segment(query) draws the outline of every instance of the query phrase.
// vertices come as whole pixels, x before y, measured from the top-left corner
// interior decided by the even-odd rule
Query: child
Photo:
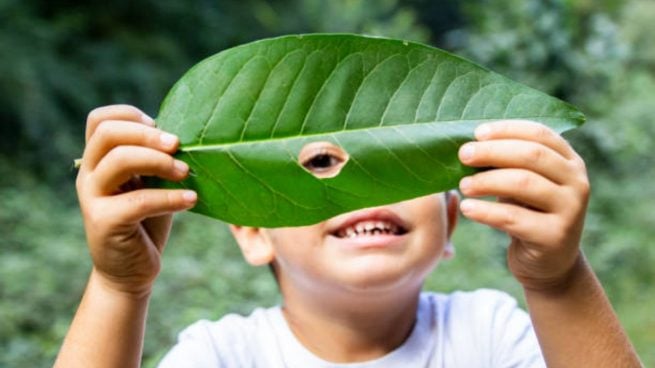
[[[482,125],[475,131],[476,141],[463,145],[458,154],[464,165],[494,168],[461,180],[460,191],[469,198],[460,202],[453,194],[436,194],[391,205],[354,211],[311,226],[271,229],[230,226],[246,260],[253,265],[272,264],[283,298],[282,307],[256,310],[250,317],[227,316],[216,322],[198,322],[182,333],[180,341],[162,361],[161,367],[342,367],[407,367],[542,367],[546,362],[549,367],[637,367],[641,364],[579,247],[589,189],[584,163],[563,138],[541,124],[524,121],[500,121]],[[57,360],[57,367],[138,367],[140,362],[145,320],[151,288],[160,268],[160,256],[169,235],[172,213],[193,207],[197,194],[184,190],[147,189],[140,186],[138,175],[156,176],[171,180],[182,180],[188,173],[188,165],[171,158],[179,143],[176,137],[155,128],[153,120],[134,107],[119,105],[99,108],[89,113],[86,136],[87,144],[76,183],[89,246],[94,265],[86,291]],[[466,218],[506,231],[512,239],[507,256],[509,268],[524,289],[530,318],[506,294],[488,290],[447,295],[421,292],[422,282],[441,259],[453,254],[448,242],[456,223],[458,207]],[[497,203],[475,199],[484,195],[501,198]]]

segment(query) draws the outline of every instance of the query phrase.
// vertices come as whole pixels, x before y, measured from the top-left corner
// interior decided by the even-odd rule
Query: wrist
[[[141,285],[125,285],[121,283],[117,283],[106,276],[100,271],[94,267],[92,270],[89,281],[89,287],[94,287],[103,293],[121,299],[135,301],[145,301],[149,300],[152,290],[152,283]]]
[[[539,282],[525,283],[522,285],[525,293],[535,294],[535,293],[547,295],[551,297],[566,294],[574,285],[578,284],[588,268],[583,252],[579,251],[571,266],[561,275],[546,281]]]

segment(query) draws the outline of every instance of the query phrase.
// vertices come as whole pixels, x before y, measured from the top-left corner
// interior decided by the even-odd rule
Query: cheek
[[[448,229],[447,216],[446,210],[440,197],[434,196],[421,198],[420,206],[415,206],[416,230],[417,241],[421,252],[423,256],[433,261],[437,258],[441,257],[446,246]]]
[[[416,234],[416,252],[414,252],[415,257],[419,259],[415,260],[420,264],[430,265],[438,261],[443,255],[446,246],[447,240],[445,233],[436,226],[426,229],[420,233]]]
[[[422,236],[428,238],[425,240],[433,239],[433,243],[436,242],[441,243],[446,241],[447,230],[448,226],[447,219],[447,213],[444,201],[441,195],[431,195],[415,199],[408,203],[411,207],[407,210],[412,212],[412,216],[415,220],[416,229]]]
[[[269,230],[269,236],[274,252],[274,257],[278,263],[295,265],[302,264],[311,260],[311,255],[316,252],[316,248],[321,240],[319,232],[311,227],[294,227],[288,228],[273,229]]]
[[[315,289],[321,287],[328,275],[333,275],[331,262],[333,258],[329,251],[325,249],[321,232],[303,230],[296,228],[285,228],[283,229],[275,229],[271,234],[270,238],[274,253],[273,257],[277,268],[278,276],[278,281],[283,292],[297,288],[308,288]]]

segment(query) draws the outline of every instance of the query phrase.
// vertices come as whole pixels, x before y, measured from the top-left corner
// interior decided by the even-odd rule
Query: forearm
[[[90,279],[79,307],[56,361],[55,367],[136,367],[140,365],[149,295],[139,297],[129,296],[109,289],[101,281],[96,273],[92,271]]]
[[[621,326],[598,280],[582,255],[571,274],[565,289],[546,292],[525,289],[526,300],[538,339],[548,366],[552,368],[565,367],[641,367],[638,356]]]

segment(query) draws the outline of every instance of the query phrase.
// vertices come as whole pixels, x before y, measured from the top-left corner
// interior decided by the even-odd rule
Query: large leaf
[[[461,165],[457,158],[458,146],[472,139],[474,128],[482,122],[500,119],[528,119],[544,123],[561,132],[581,124],[585,117],[573,106],[441,50],[416,43],[351,35],[329,35],[315,34],[266,39],[223,51],[197,64],[173,88],[162,105],[157,121],[159,127],[180,136],[181,147],[177,157],[191,165],[191,177],[178,185],[196,190],[200,196],[194,211],[236,224],[270,227],[312,224],[349,210],[395,202],[453,188],[463,176],[474,171]],[[319,178],[306,169],[298,157],[302,148],[310,142],[330,142],[346,152],[350,157],[335,178]]]

